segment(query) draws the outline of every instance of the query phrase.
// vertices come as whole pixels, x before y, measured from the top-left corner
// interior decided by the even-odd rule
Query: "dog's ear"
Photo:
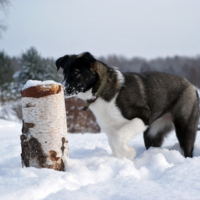
[[[77,56],[79,59],[79,57],[85,59],[87,62],[92,63],[96,62],[96,60],[93,55],[92,56],[89,52],[85,52]]]
[[[57,72],[60,68],[60,66],[63,70],[65,64],[69,58],[71,56],[68,55],[64,55],[66,56],[61,57],[56,60],[56,62]]]

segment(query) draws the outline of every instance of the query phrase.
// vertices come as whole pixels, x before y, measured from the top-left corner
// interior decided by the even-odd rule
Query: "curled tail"
[[[197,96],[199,106],[200,108],[199,98],[199,94],[196,88],[195,87]],[[200,127],[199,128],[198,126],[197,131],[200,131]]]

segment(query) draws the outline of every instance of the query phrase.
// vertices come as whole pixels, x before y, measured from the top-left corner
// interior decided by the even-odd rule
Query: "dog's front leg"
[[[132,137],[146,130],[147,126],[146,127],[142,120],[138,118],[133,118],[135,119],[131,120],[120,129],[114,134],[112,136],[112,140],[111,138],[109,142],[114,146],[115,152],[116,150],[118,154],[124,156],[129,159],[133,159],[135,157],[136,151],[131,147],[126,144],[132,139]],[[114,155],[116,154],[113,151]]]
[[[118,158],[122,157],[118,152],[116,148],[113,144],[113,135],[109,134],[107,134],[109,144],[111,148],[113,155]]]

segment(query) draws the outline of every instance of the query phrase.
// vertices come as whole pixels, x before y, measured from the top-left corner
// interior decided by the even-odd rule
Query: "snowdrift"
[[[143,135],[141,134],[134,138],[130,143],[136,150],[137,154],[134,160],[132,161],[125,158],[119,159],[113,157],[105,134],[69,134],[69,159],[66,173],[48,169],[22,168],[20,155],[21,151],[20,141],[21,127],[21,123],[0,120],[0,150],[1,154],[0,165],[0,199],[13,200],[13,199],[22,200],[53,200],[57,199],[62,200],[75,200],[79,199],[84,200],[111,200],[156,199],[169,200],[184,199],[200,199],[200,134],[197,135],[193,158],[184,158],[181,151],[173,131],[166,140],[162,148],[155,148],[145,149],[143,141]]]

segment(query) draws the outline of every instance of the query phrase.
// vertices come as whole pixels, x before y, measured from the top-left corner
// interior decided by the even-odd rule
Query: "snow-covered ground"
[[[113,157],[105,134],[69,134],[69,147],[70,157],[68,161],[66,172],[60,172],[48,169],[24,168],[21,167],[21,159],[20,155],[21,151],[20,139],[21,129],[21,124],[15,122],[0,120],[0,150],[1,154],[0,159],[0,199],[4,200],[38,200],[42,199],[47,200],[111,200],[131,200],[156,199],[163,200],[167,199],[180,200],[186,199],[190,200],[195,199],[200,199],[200,132],[197,136],[194,152],[194,157],[185,159],[182,155],[174,133],[173,131],[166,140],[162,148],[151,148],[147,151],[144,146],[142,133],[132,140],[130,145],[136,149],[137,155],[133,161],[124,158],[120,159]]]

